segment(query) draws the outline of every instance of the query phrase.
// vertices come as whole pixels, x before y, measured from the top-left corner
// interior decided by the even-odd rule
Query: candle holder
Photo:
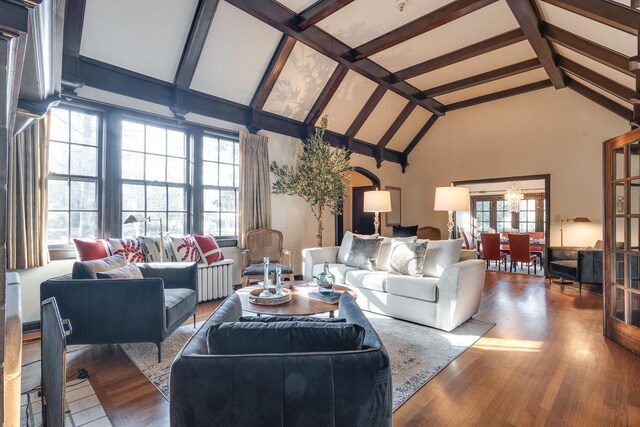
[[[260,294],[259,296],[265,298],[271,297],[272,295],[269,289],[269,257],[264,257],[263,259],[264,273],[263,286],[263,290]]]

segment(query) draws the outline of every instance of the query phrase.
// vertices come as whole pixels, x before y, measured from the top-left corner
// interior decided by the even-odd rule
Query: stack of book
[[[308,293],[308,298],[320,301],[331,304],[337,304],[343,292],[338,292],[334,291],[329,294],[322,294],[316,290],[312,292]]]

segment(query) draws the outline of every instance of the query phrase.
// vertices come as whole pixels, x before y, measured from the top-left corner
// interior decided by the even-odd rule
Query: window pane
[[[78,181],[71,181],[71,210],[98,210],[97,191],[97,186],[96,182]],[[72,218],[72,226],[73,224],[73,216]]]
[[[234,141],[234,163],[239,164],[239,143],[235,143]]]
[[[186,227],[186,214],[182,213],[170,212],[169,215],[169,219],[167,225],[167,232],[175,234],[184,234]]]
[[[159,235],[160,231],[160,218],[162,218],[163,223],[163,227],[166,227],[167,221],[166,213],[162,212],[159,213],[155,212],[149,212],[149,215],[152,219],[146,223],[146,235],[150,235],[152,236]]]
[[[97,148],[78,145],[71,145],[71,157],[70,174],[74,175],[89,176],[95,177],[98,176],[97,169],[97,157],[98,153]]]
[[[49,179],[48,184],[48,210],[69,210],[69,189],[67,180],[63,180]]]
[[[205,185],[218,186],[218,163],[204,162],[203,165],[203,184]]]
[[[126,151],[122,151],[122,156],[121,154],[122,162],[122,173],[121,175],[123,179],[137,179],[141,180],[144,179],[144,154],[140,153]]]
[[[144,185],[128,184],[122,184],[122,207],[124,211],[144,211],[145,206],[144,205],[145,198],[144,195]],[[128,217],[128,215],[124,218]]]
[[[231,191],[221,190],[220,193],[220,210],[224,212],[224,211],[231,212],[235,211],[235,191]]]
[[[64,244],[69,243],[67,235],[68,225],[68,212],[49,212],[48,215],[47,228],[47,232],[48,244]]]
[[[219,190],[215,189],[204,189],[204,211],[217,211],[220,209],[220,205]]]
[[[239,166],[235,166],[234,169],[234,185],[235,187],[239,187],[240,183],[239,182]]]
[[[220,180],[219,185],[226,187],[233,187],[234,183],[234,168],[232,165],[220,164]]]
[[[122,121],[122,149],[127,150],[144,151],[144,125],[126,121]]]
[[[184,188],[169,187],[168,192],[169,196],[168,197],[168,210],[173,211],[186,211],[185,192]]]
[[[167,160],[167,181],[177,183],[186,183],[186,160],[168,157]]]
[[[204,232],[213,234],[215,236],[219,236],[220,234],[219,219],[220,217],[218,213],[204,213]]]
[[[52,108],[51,111],[50,134],[50,139],[53,140],[68,142],[69,140],[69,111],[64,109]]]
[[[69,174],[69,145],[64,143],[50,142],[49,151],[49,172],[59,174]]]
[[[234,142],[225,140],[220,140],[220,162],[229,163],[234,163]]]
[[[146,176],[146,180],[151,181],[155,181],[166,182],[166,157],[154,155],[146,155],[146,164],[145,168]]]
[[[94,115],[71,111],[71,142],[75,143],[93,145],[97,145],[97,117]]]
[[[162,186],[147,185],[147,211],[166,211],[167,204],[166,201],[166,187]]]
[[[166,154],[166,129],[153,126],[146,126],[146,151],[149,153],[162,154],[162,155]]]
[[[220,236],[232,236],[236,235],[236,213],[220,213],[221,223],[221,227]]]
[[[207,161],[218,161],[218,140],[210,137],[205,136],[203,139],[203,159]]]
[[[144,212],[139,211],[135,212],[129,211],[123,211],[121,223],[122,223],[122,237],[125,238],[136,237],[144,234],[144,224],[139,223],[125,224],[124,225],[124,221],[131,215],[138,216],[144,216]]]
[[[167,133],[168,142],[167,143],[167,151],[168,155],[180,157],[186,157],[185,142],[185,133],[177,131],[172,130],[168,130]]]
[[[96,212],[71,212],[70,221],[71,219],[70,230],[70,238],[97,237],[97,230],[98,216]]]

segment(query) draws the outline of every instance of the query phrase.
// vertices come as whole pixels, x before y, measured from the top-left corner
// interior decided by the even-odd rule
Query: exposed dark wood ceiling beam
[[[554,54],[547,40],[542,37],[539,28],[539,20],[533,7],[530,0],[506,0],[506,1],[537,56],[553,84],[556,89],[565,88],[562,72],[555,63],[554,58]]]
[[[624,73],[631,76],[636,76],[630,69],[629,64],[629,57],[607,48],[546,22],[542,22],[542,34],[548,39],[590,58]]]
[[[303,122],[309,126],[311,126],[318,120],[342,82],[349,70],[345,67],[339,64],[334,71]]]
[[[68,55],[76,57],[79,56],[83,29],[84,17],[86,5],[86,0],[66,0],[65,13],[63,43],[63,51],[64,55]]]
[[[484,40],[463,48],[423,62],[404,69],[391,74],[388,81],[392,83],[403,81],[434,70],[454,64],[458,62],[514,44],[527,39],[521,29],[518,28]]]
[[[382,155],[383,151],[391,140],[408,118],[414,110],[416,108],[416,104],[411,103],[407,103],[407,104],[385,133],[377,145],[377,153],[376,157],[377,167],[380,168],[382,161]]]
[[[453,92],[481,84],[493,81],[518,74],[533,70],[541,67],[540,61],[536,58],[531,59],[476,75],[436,87],[422,92],[427,96],[433,97]]]
[[[84,57],[74,58],[65,55],[63,62],[63,77],[70,82],[82,82],[91,87],[161,105],[169,108],[173,106],[177,98],[180,102],[180,107],[184,110],[197,114],[250,127],[255,119],[260,123],[262,129],[296,138],[303,139],[307,137],[307,126],[301,122],[262,111],[253,112],[249,107],[213,96],[193,91],[182,90],[169,83]],[[350,139],[350,151],[375,158],[376,145],[357,140]],[[324,136],[334,146],[347,146],[346,136],[327,131]],[[400,164],[403,158],[402,153],[393,150],[385,149],[383,153],[384,160]]]
[[[353,55],[356,60],[363,59],[394,46],[429,31],[451,22],[456,19],[496,2],[498,0],[457,0],[383,35],[361,45],[354,49]]]
[[[403,153],[404,157],[408,157],[409,155],[420,142],[424,137],[433,125],[434,125],[438,118],[437,116],[432,115],[405,149]]]
[[[614,95],[631,103],[631,99],[635,97],[635,91],[625,86],[571,60],[564,57],[560,56],[558,62],[561,67],[567,71],[589,82]]]
[[[392,91],[438,115],[443,115],[444,106],[432,99],[419,100],[414,96],[421,91],[406,82],[392,84],[385,80],[389,75],[389,71],[369,59],[354,62],[351,53],[351,47],[334,37],[328,34],[314,25],[301,32],[296,23],[297,15],[273,0],[226,0],[231,4],[276,29],[296,39],[326,56],[382,86]]]
[[[371,95],[348,129],[345,134],[347,141],[347,148],[351,150],[351,142],[359,131],[387,91],[386,87],[378,86]]]
[[[447,111],[451,111],[477,105],[488,102],[513,96],[533,91],[542,89],[553,86],[552,82],[549,79],[540,81],[520,86],[501,91],[454,103],[447,105]]]
[[[640,13],[636,10],[613,1],[607,0],[543,0],[545,2],[586,17],[598,22],[637,36],[640,26]]]
[[[567,79],[567,87],[568,87],[576,92],[606,109],[629,121],[631,121],[633,117],[633,112],[631,109],[627,108],[599,93],[593,90],[568,76]]]
[[[285,34],[281,39],[254,95],[250,104],[250,107],[255,110],[262,110],[278,78],[296,43],[296,39]]]
[[[182,89],[189,89],[208,34],[220,0],[200,0],[197,7],[194,20],[193,20],[187,40],[179,64],[174,83],[178,87]]]
[[[353,2],[355,0],[320,0],[299,14],[300,22],[298,25],[301,30],[304,30],[315,24],[344,7]]]

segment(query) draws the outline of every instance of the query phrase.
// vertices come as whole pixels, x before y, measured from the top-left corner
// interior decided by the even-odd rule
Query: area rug
[[[381,338],[390,355],[392,367],[393,395],[393,407],[394,411],[422,387],[434,376],[472,345],[496,324],[474,319],[470,319],[450,333],[368,312],[365,314]],[[175,356],[195,331],[192,325],[185,325],[176,330],[162,345],[162,362],[157,364],[157,349],[155,345],[145,343],[120,345],[126,354],[160,391],[168,401],[169,391],[169,368]]]

